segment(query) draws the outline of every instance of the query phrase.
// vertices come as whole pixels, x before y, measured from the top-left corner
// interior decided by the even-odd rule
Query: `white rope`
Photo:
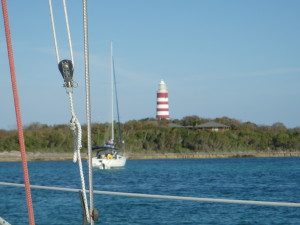
[[[180,196],[160,195],[143,194],[135,193],[115,192],[94,190],[94,194],[110,195],[121,196],[131,197],[150,198],[158,199],[173,200],[191,201],[202,202],[222,203],[233,204],[255,205],[268,206],[291,207],[295,207],[299,208],[300,207],[300,203],[284,202],[277,202],[263,201],[241,200],[223,199],[209,198],[187,197]],[[30,185],[31,188],[50,190],[62,191],[71,192],[78,192],[81,190],[72,188],[52,187],[46,186]],[[20,184],[4,182],[0,182],[0,185],[9,186],[20,187],[24,187],[24,184]],[[89,192],[88,189],[87,192]]]
[[[87,214],[91,214],[89,212],[86,194],[85,183],[82,166],[81,154],[80,151],[82,147],[82,133],[81,126],[75,114],[74,109],[72,95],[74,93],[66,88],[67,92],[69,96],[70,106],[72,117],[70,123],[70,128],[73,132],[74,140],[74,150],[73,161],[74,163],[78,161],[78,165],[80,174],[81,183],[83,195],[83,198],[85,210]],[[63,0],[64,12],[66,26],[67,32],[70,51],[71,60],[74,68],[74,60],[72,46],[70,31],[70,27],[69,26],[67,10],[66,2],[67,1]],[[54,19],[52,6],[52,2],[53,1],[49,0],[49,4],[51,20],[55,46],[57,62],[60,63],[60,59],[59,54],[57,41],[55,29]],[[90,222],[90,215],[87,216],[87,221]],[[73,91],[73,87],[72,85],[72,89]]]
[[[55,47],[56,53],[57,63],[61,62],[60,61],[58,49],[58,47],[56,35],[55,26],[53,13],[52,4],[52,0],[47,1],[49,2],[50,15],[51,19],[52,28],[54,40]]]
[[[72,113],[72,118],[70,122],[70,128],[73,132],[74,136],[74,150],[73,161],[74,163],[77,162],[78,156],[78,149],[80,152],[81,146],[82,148],[81,141],[81,136],[82,138],[81,130],[81,126],[75,114],[74,109],[72,94],[72,92],[70,91],[67,92],[69,96],[71,115]]]
[[[54,18],[53,13],[52,0],[48,0],[49,4],[49,6],[51,21],[53,34],[55,47],[56,53],[57,63],[61,62],[60,61],[58,46],[56,32]],[[66,26],[68,38],[69,47],[70,51],[70,55],[73,66],[74,68],[74,59],[72,47],[71,37],[70,33],[70,29],[68,19],[67,8],[65,0],[63,0],[64,12]]]
[[[90,95],[90,90],[89,69],[89,59],[88,38],[88,33],[87,12],[87,1],[83,0],[83,18],[84,40],[84,46],[85,68],[85,74],[86,96],[86,115],[87,133],[87,137],[88,159],[88,170],[89,178],[90,200],[90,214],[91,218],[90,221],[91,225],[95,224],[94,223],[92,216],[94,208],[93,187],[93,183],[92,162],[92,156],[91,135],[91,116]]]
[[[81,154],[80,151],[82,147],[82,137],[81,126],[78,120],[74,111],[73,101],[72,97],[72,93],[73,92],[69,91],[67,92],[69,96],[70,106],[72,117],[70,123],[70,128],[73,132],[74,140],[74,150],[73,161],[75,164],[78,160],[78,164],[81,182],[82,189],[83,195],[84,204],[86,212],[89,212],[88,207],[87,198],[86,194],[85,183],[82,166]],[[88,222],[90,222],[90,218],[88,216],[87,218]]]
[[[66,2],[67,1],[63,0],[64,10],[65,19],[67,32],[68,36],[69,47],[70,49],[70,54],[73,65],[74,68],[74,60],[72,46],[70,31],[68,19],[67,9],[66,5]]]

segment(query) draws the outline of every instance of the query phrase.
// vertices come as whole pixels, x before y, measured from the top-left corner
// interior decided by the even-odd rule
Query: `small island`
[[[181,119],[171,120],[159,120],[152,118],[148,118],[140,120],[132,120],[121,124],[123,132],[124,143],[128,159],[160,159],[193,158],[218,158],[241,157],[300,157],[300,128],[287,128],[281,123],[275,123],[270,126],[262,125],[258,125],[251,122],[244,122],[226,117],[211,119],[207,119],[196,116],[187,116]],[[38,123],[34,123],[24,127],[24,135],[28,160],[71,160],[73,149],[73,137],[68,125],[47,125]],[[0,161],[19,161],[20,157],[17,130],[0,130]],[[104,143],[108,124],[104,123],[96,123],[92,125],[92,144]],[[84,159],[87,155],[86,132],[86,127],[83,125],[83,146],[82,153]]]

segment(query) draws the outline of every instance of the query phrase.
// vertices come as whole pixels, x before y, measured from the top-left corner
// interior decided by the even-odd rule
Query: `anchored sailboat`
[[[125,155],[120,155],[118,150],[124,151],[123,148],[124,140],[122,139],[122,135],[121,131],[119,114],[118,101],[115,74],[114,68],[113,49],[112,42],[111,44],[111,104],[111,112],[112,110],[111,119],[111,137],[108,141],[104,143],[104,146],[97,146],[92,148],[93,150],[97,150],[96,156],[92,158],[92,167],[95,169],[107,169],[124,167],[126,163],[126,159]],[[115,98],[116,108],[118,120],[119,141],[120,149],[116,148],[115,136],[114,131],[114,96]]]

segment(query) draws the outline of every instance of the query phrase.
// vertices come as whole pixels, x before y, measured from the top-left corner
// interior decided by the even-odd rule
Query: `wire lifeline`
[[[19,100],[18,93],[17,83],[15,70],[13,53],[10,30],[7,6],[6,0],[2,0],[2,7],[3,15],[5,30],[7,46],[8,55],[10,68],[12,87],[14,99],[16,116],[18,131],[20,149],[22,162],[23,172],[25,187],[26,197],[28,212],[29,223],[30,225],[34,225],[35,224],[34,213],[33,209],[31,193],[30,188],[30,183],[28,169],[27,165],[26,152],[24,137],[23,133],[22,120],[21,116]]]
[[[186,201],[207,202],[215,203],[234,204],[253,205],[268,206],[291,207],[293,207],[300,208],[300,203],[286,202],[278,202],[262,201],[244,200],[222,199],[210,198],[188,197],[180,196],[158,195],[145,194],[135,193],[115,192],[107,191],[102,191],[94,190],[94,194],[110,195],[130,197],[149,198],[155,199],[178,200]],[[69,192],[78,192],[81,190],[79,189],[68,188],[56,187],[43,186],[35,185],[31,185],[31,188],[41,189],[48,190],[64,191]],[[20,187],[24,187],[24,184],[11,183],[5,182],[0,182],[0,185],[9,186]],[[88,189],[87,192],[89,192]]]
[[[84,40],[84,47],[85,69],[85,75],[86,97],[86,115],[87,133],[87,137],[88,159],[88,167],[89,179],[90,201],[90,209],[91,225],[95,224],[94,223],[93,217],[94,205],[94,200],[93,193],[94,195],[93,187],[93,183],[92,162],[92,156],[91,135],[91,116],[90,95],[90,90],[89,69],[89,59],[88,38],[88,33],[87,12],[87,1],[83,0],[83,18]]]

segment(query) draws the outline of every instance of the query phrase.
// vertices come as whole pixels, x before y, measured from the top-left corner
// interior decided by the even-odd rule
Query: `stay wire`
[[[89,69],[89,58],[88,37],[88,28],[87,7],[87,0],[83,0],[83,19],[84,41],[84,47],[85,69],[85,75],[86,97],[86,115],[87,133],[87,137],[88,159],[88,167],[89,179],[90,201],[90,213],[91,219],[90,223],[93,225],[94,223],[93,217],[92,217],[94,209],[94,198],[93,181],[92,160],[92,156],[91,135],[91,115],[90,94],[90,90]]]

